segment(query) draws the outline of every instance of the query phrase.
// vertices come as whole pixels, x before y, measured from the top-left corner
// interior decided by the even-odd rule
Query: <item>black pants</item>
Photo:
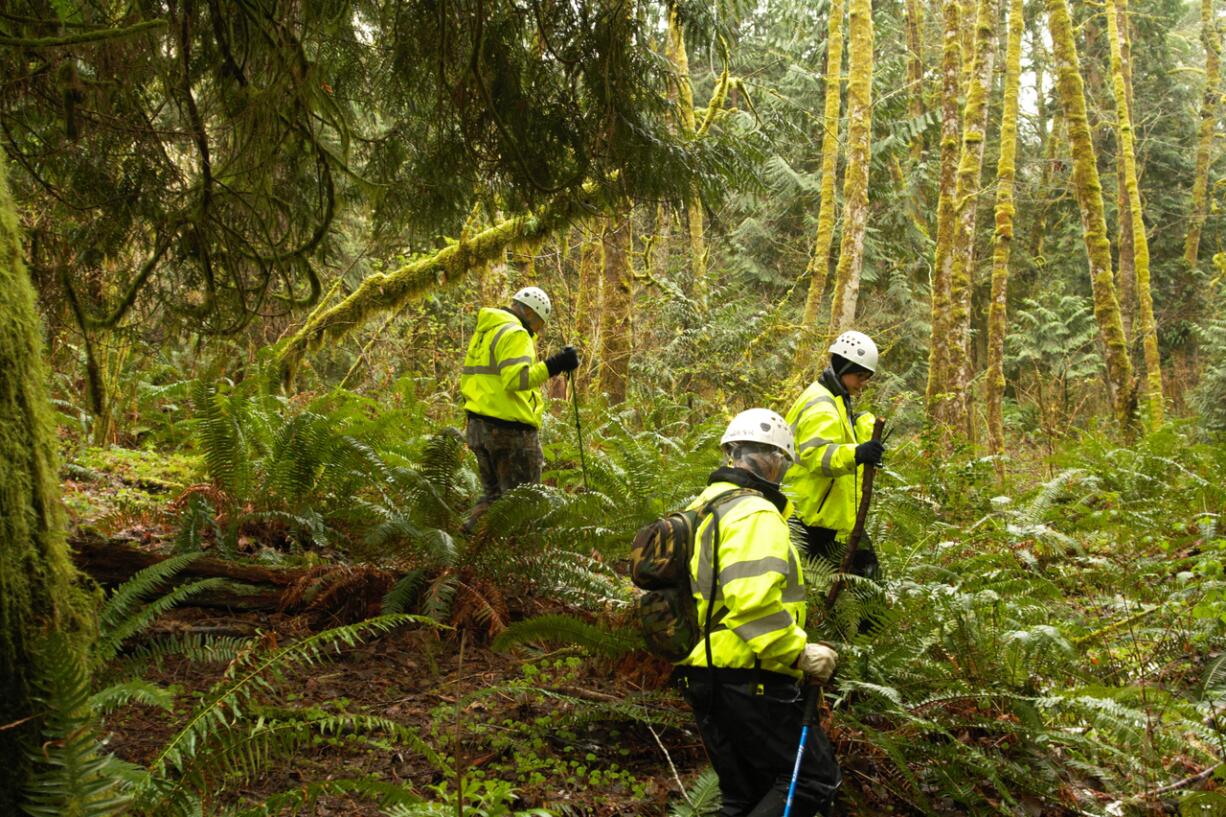
[[[770,679],[758,684],[745,678],[722,680],[712,685],[709,671],[704,668],[679,668],[678,685],[694,712],[698,728],[711,763],[719,778],[722,797],[721,817],[779,817],[783,813],[802,727],[804,702],[796,682],[773,673],[761,673],[759,678]],[[819,725],[811,726],[794,794],[793,817],[810,817],[828,814],[842,779],[831,745]],[[723,670],[738,677],[754,671]]]
[[[793,533],[793,537],[804,554],[811,556],[821,558],[831,563],[836,568],[840,566],[846,547],[845,543],[836,541],[836,530],[806,525],[795,515],[788,520]],[[875,580],[880,578],[880,569],[877,555],[867,534],[864,532],[850,566],[851,574]]]

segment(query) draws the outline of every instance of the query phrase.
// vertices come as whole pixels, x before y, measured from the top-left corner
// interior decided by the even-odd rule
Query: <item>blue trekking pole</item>
[[[817,704],[820,687],[815,684],[811,684],[806,687],[804,706],[804,714],[800,739],[788,791],[783,817],[791,817],[795,791],[810,729],[817,722]]]

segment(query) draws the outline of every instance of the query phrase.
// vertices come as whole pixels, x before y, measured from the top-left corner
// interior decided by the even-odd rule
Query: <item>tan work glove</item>
[[[819,643],[809,643],[805,647],[797,662],[797,666],[812,680],[823,683],[829,680],[833,674],[838,660],[838,653],[827,645]]]

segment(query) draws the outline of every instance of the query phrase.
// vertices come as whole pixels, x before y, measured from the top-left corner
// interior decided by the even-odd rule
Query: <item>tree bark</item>
[[[1011,245],[1014,233],[1013,217],[1015,212],[1013,193],[1014,189],[1022,35],[1024,27],[1022,0],[1010,0],[1005,72],[995,207],[995,228],[993,240],[993,260],[988,325],[986,392],[989,449],[994,458],[998,477],[1003,481],[1005,474],[1005,445],[1002,408],[1005,383],[1003,368],[1004,344],[1007,327],[1007,291]]]
[[[668,20],[668,33],[669,51],[677,75],[678,89],[678,104],[680,108],[682,123],[689,137],[694,138],[699,130],[695,114],[687,51],[676,5],[670,4]],[[704,233],[705,227],[702,201],[696,191],[692,191],[686,203],[693,296],[701,312],[705,313],[707,306],[707,252]]]
[[[1135,432],[1136,387],[1113,279],[1111,254],[1106,228],[1100,179],[1087,117],[1083,82],[1078,70],[1078,59],[1067,0],[1045,0],[1056,66],[1057,86],[1063,109],[1073,161],[1072,181],[1081,216],[1094,302],[1094,310],[1106,362],[1107,378],[1115,420],[1126,436]]]
[[[1200,238],[1207,211],[1207,194],[1209,173],[1219,100],[1220,53],[1221,49],[1213,8],[1213,0],[1201,0],[1201,36],[1206,55],[1205,70],[1205,86],[1203,96],[1200,131],[1196,157],[1196,167],[1192,191],[1188,232],[1185,240],[1184,257],[1190,267],[1197,266]]]
[[[970,319],[973,284],[976,221],[988,117],[988,99],[992,83],[996,45],[995,24],[1000,11],[996,0],[978,0],[975,30],[975,49],[962,119],[962,143],[956,180],[950,287],[951,291],[949,323],[951,337],[946,372],[949,381],[946,388],[954,397],[942,404],[946,410],[938,413],[950,429],[963,436],[970,438]]]
[[[36,679],[41,675],[46,657],[40,645],[48,634],[64,634],[70,649],[85,653],[94,628],[92,599],[80,586],[66,545],[66,516],[62,507],[58,471],[58,442],[47,390],[50,375],[45,365],[41,321],[36,310],[34,292],[24,265],[17,216],[10,193],[6,158],[0,155],[0,722],[0,814],[16,814],[31,771],[30,758],[38,745],[43,707],[36,702]]]
[[[913,121],[924,115],[923,80],[924,69],[923,56],[923,12],[920,0],[906,0],[906,18],[908,53],[907,73],[909,89],[909,104],[908,115]],[[912,139],[910,146],[910,157],[913,165],[918,165],[922,158],[924,143],[922,131]]]
[[[629,361],[631,353],[632,299],[632,244],[631,205],[627,202],[618,215],[610,218],[602,237],[604,263],[603,268],[603,297],[600,333],[601,345],[600,386],[611,404],[623,403],[627,394]]]
[[[939,404],[947,398],[948,378],[946,372],[951,354],[949,324],[951,300],[952,256],[951,252],[954,229],[956,183],[959,154],[959,99],[961,60],[958,0],[945,0],[943,7],[943,25],[941,167],[937,219],[937,234],[932,271],[931,292],[931,337],[928,378],[926,390],[926,415],[930,424],[936,422]]]
[[[580,230],[581,241],[579,255],[579,281],[575,309],[575,322],[573,336],[581,354],[581,361],[590,377],[592,361],[599,346],[599,320],[602,288],[603,250],[599,235],[593,233],[590,224],[585,224]]]
[[[849,31],[847,163],[844,182],[844,218],[828,334],[831,339],[854,324],[863,256],[863,246],[868,206],[868,181],[871,157],[872,78],[874,41],[871,0],[851,0]]]
[[[1146,373],[1146,391],[1151,430],[1160,428],[1164,421],[1164,406],[1161,371],[1149,271],[1149,252],[1143,217],[1135,155],[1135,143],[1132,122],[1131,102],[1128,94],[1122,53],[1124,34],[1119,24],[1115,0],[1106,0],[1113,91],[1117,111],[1116,122],[1119,151],[1123,161],[1125,189],[1132,233],[1137,291]]]
[[[813,348],[819,341],[818,315],[828,276],[836,215],[836,189],[839,142],[838,138],[841,102],[844,0],[832,0],[828,18],[825,94],[823,110],[822,169],[817,230],[813,253],[806,272],[809,282],[802,323],[802,332],[797,347],[794,364],[797,372],[807,371],[813,361]]]
[[[1124,153],[1120,143],[1117,122],[1117,148],[1116,152],[1117,194],[1116,200],[1118,217],[1117,254],[1118,258],[1116,280],[1121,302],[1121,314],[1125,336],[1131,346],[1133,338],[1133,318],[1137,311],[1137,279],[1132,212],[1129,202]],[[1128,16],[1127,0],[1117,0],[1115,16],[1119,35],[1119,72],[1122,74],[1129,113],[1134,113],[1131,65],[1131,37]]]

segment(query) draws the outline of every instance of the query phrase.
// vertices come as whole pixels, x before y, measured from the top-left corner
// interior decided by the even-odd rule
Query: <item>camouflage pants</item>
[[[470,512],[464,529],[471,530],[481,515],[504,493],[522,484],[540,482],[543,465],[543,455],[536,430],[505,427],[469,415],[466,436],[467,445],[475,454],[484,495]]]

